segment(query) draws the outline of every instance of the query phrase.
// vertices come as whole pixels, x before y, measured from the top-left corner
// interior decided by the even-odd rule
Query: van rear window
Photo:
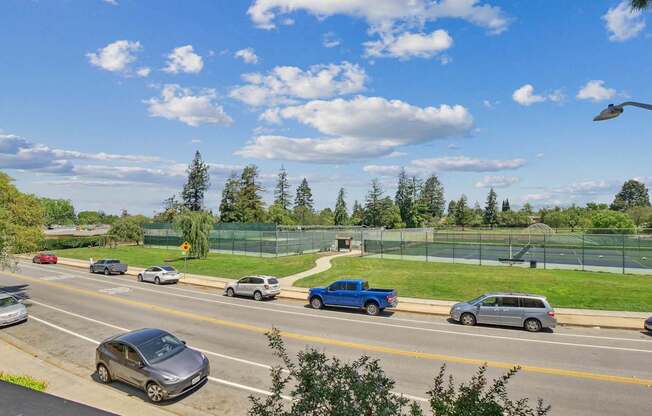
[[[540,299],[521,298],[522,307],[527,308],[545,308],[545,307],[543,303]]]
[[[276,285],[274,284],[278,284],[278,280],[275,278],[269,278],[268,280],[269,284]]]

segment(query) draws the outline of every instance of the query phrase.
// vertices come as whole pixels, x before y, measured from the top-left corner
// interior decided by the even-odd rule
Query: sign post
[[[186,277],[187,273],[187,261],[188,251],[190,250],[191,246],[187,241],[184,241],[180,247],[184,255],[184,278]]]

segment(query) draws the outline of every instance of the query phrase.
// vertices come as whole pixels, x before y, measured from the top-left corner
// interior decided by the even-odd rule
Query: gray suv
[[[163,400],[173,398],[189,392],[197,388],[204,383],[210,372],[209,360],[202,353],[187,347],[184,342],[167,332],[159,329],[143,329],[130,332],[109,338],[101,343],[96,349],[96,369],[99,380],[103,383],[109,383],[113,380],[125,382],[145,391],[150,401],[157,403]]]
[[[487,324],[521,327],[531,332],[537,332],[544,328],[552,328],[556,326],[555,312],[548,302],[545,296],[521,293],[488,293],[469,301],[455,304],[450,311],[450,318],[464,325]]]
[[[281,291],[279,281],[275,277],[269,276],[248,276],[226,285],[225,290],[225,294],[230,297],[237,296],[244,296],[253,297],[256,301],[260,301],[266,298],[273,298],[280,294]]]

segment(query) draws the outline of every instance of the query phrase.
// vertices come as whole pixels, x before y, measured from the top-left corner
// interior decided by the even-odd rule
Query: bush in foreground
[[[290,359],[278,330],[274,329],[267,334],[270,347],[284,365],[272,368],[272,395],[263,399],[250,396],[252,405],[248,414],[254,416],[422,416],[424,412],[421,406],[394,392],[395,382],[385,374],[378,360],[364,356],[350,363],[343,362],[335,357],[330,358],[317,349],[309,348],[298,353],[296,363]],[[539,400],[536,409],[530,406],[527,398],[513,401],[508,398],[506,388],[509,381],[517,372],[519,368],[514,368],[489,385],[486,376],[486,367],[482,366],[469,383],[456,386],[452,376],[447,379],[444,365],[434,380],[434,386],[427,394],[429,398],[428,405],[435,416],[545,416],[551,409]],[[290,390],[289,396],[283,396],[286,389]]]
[[[45,381],[38,380],[26,375],[16,375],[0,372],[0,381],[2,381],[18,385],[35,390],[41,392],[46,390],[47,384]]]

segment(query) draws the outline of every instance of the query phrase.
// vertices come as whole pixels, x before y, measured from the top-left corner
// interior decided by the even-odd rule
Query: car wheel
[[[228,288],[226,293],[228,297],[234,297],[235,293],[233,288]]]
[[[120,272],[120,275],[124,275],[126,273],[124,272]]]
[[[470,313],[465,313],[460,317],[460,321],[462,325],[468,326],[472,326],[476,325],[476,319],[474,315]]]
[[[110,272],[108,268],[105,268],[104,271],[104,275],[106,276],[110,275]]]
[[[380,309],[378,305],[374,302],[370,302],[365,305],[365,309],[367,314],[372,316],[376,316],[380,313]]]
[[[35,264],[36,262],[37,264],[36,258],[33,258],[32,262]]]
[[[93,267],[91,267],[93,266],[89,267],[89,271],[90,273],[94,273]]]
[[[318,297],[314,297],[310,302],[312,308],[315,309],[322,309],[323,305],[323,304],[322,300]]]
[[[103,364],[99,364],[97,368],[98,379],[99,379],[101,383],[105,384],[109,384],[111,381],[111,376],[108,370]]]
[[[254,300],[258,301],[262,301],[263,300],[263,296],[261,292],[257,291],[255,292],[254,293]]]
[[[542,326],[540,321],[536,319],[532,318],[525,320],[524,327],[525,329],[530,332],[538,332],[541,330]]]
[[[148,384],[146,388],[146,392],[148,397],[151,402],[157,403],[163,400],[164,396],[164,392],[162,388],[157,384],[153,382],[152,382]]]
[[[139,274],[137,278],[138,282],[143,282],[143,278],[142,274]]]
[[[161,281],[160,283],[160,278],[157,276],[154,281],[156,285],[160,285]]]

